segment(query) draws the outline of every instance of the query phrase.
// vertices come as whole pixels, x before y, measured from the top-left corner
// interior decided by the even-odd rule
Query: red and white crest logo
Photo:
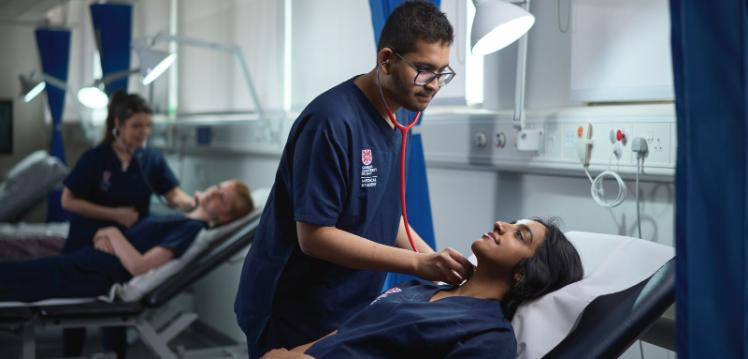
[[[361,153],[361,159],[363,164],[367,166],[371,164],[373,160],[372,154],[372,150],[370,149],[363,149]]]

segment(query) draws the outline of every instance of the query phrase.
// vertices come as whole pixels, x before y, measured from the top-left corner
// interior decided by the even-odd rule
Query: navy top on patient
[[[235,305],[239,324],[246,334],[251,358],[256,357],[271,348],[292,346],[311,341],[331,331],[357,311],[366,305],[380,293],[385,273],[347,268],[305,255],[299,248],[295,221],[322,226],[332,226],[386,245],[394,245],[401,216],[399,197],[399,159],[401,135],[387,124],[351,79],[318,96],[299,116],[292,127],[276,175],[275,182],[244,266]]]
[[[90,245],[60,256],[48,257],[28,261],[10,262],[0,262],[0,301],[23,301],[30,302],[50,298],[63,298],[92,297],[105,294],[113,283],[124,282],[132,277],[116,256],[100,251]],[[180,215],[158,216],[152,215],[139,222],[123,233],[133,246],[142,254],[157,246],[173,250],[175,258],[180,256],[194,240],[201,229],[206,227],[207,223]]]
[[[144,175],[152,187],[158,194],[164,194],[178,186],[178,182],[160,152],[147,148],[138,151],[125,171],[122,170],[122,163],[116,155],[111,144],[101,144],[84,152],[74,167],[63,183],[76,197],[96,204],[108,207],[135,207],[142,219],[149,214],[151,189],[144,179]],[[72,213],[69,233],[62,253],[68,253],[86,245],[90,245],[94,234],[99,228],[110,226],[117,226],[123,229],[119,224],[112,221],[92,219]]]
[[[430,282],[410,281],[394,287],[383,294],[367,307],[342,324],[335,335],[322,339],[305,352],[316,358],[515,358],[516,341],[510,322],[504,318],[500,301],[455,295],[429,303],[430,298],[439,290],[451,289],[451,286],[438,286]]]

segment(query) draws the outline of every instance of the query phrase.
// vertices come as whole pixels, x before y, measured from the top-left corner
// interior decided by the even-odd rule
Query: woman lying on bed
[[[0,263],[0,301],[20,301],[31,302],[49,298],[95,297],[106,293],[113,283],[124,282],[157,267],[182,254],[194,240],[201,229],[220,225],[241,217],[253,211],[253,204],[246,185],[236,180],[229,180],[197,193],[198,206],[186,215],[149,216],[123,232],[115,227],[102,228],[95,233],[92,246],[83,247],[73,252],[62,255],[26,261]]]
[[[582,265],[577,251],[555,224],[535,219],[508,223],[497,221],[490,232],[484,234],[472,244],[472,249],[478,260],[478,266],[472,277],[459,287],[420,281],[406,282],[387,291],[358,313],[341,325],[338,330],[315,342],[291,350],[277,349],[267,353],[263,358],[342,358],[392,358],[399,357],[448,358],[515,358],[516,342],[510,321],[521,303],[541,296],[582,278]]]

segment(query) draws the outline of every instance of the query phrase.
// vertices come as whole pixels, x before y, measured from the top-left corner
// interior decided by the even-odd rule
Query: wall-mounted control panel
[[[537,113],[529,112],[526,129],[541,133],[539,151],[523,151],[518,145],[520,132],[515,127],[511,119],[511,113],[475,113],[443,112],[429,113],[418,130],[422,133],[426,159],[429,165],[440,166],[475,166],[517,171],[582,173],[584,163],[588,163],[591,170],[612,169],[624,175],[636,173],[636,157],[631,148],[631,139],[640,137],[646,140],[650,148],[644,159],[644,174],[649,176],[671,178],[675,173],[676,137],[676,120],[673,106],[665,104],[634,106],[613,106],[571,109],[553,112]]]

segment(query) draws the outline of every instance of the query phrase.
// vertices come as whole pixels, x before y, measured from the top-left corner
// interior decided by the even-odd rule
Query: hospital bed
[[[167,344],[198,318],[197,314],[169,311],[166,304],[172,299],[217,267],[238,254],[251,243],[260,218],[261,210],[256,210],[250,215],[218,228],[219,232],[213,233],[206,229],[205,236],[201,233],[182,256],[144,275],[136,277],[123,285],[115,284],[109,294],[98,298],[54,299],[32,303],[0,302],[0,326],[14,330],[22,339],[21,359],[35,358],[35,329],[46,328],[125,326],[135,328],[143,342],[161,358],[210,358],[246,356],[246,345],[238,345],[231,347],[173,351]]]
[[[583,232],[568,232],[568,236],[578,249],[585,269],[585,278],[530,303],[521,305],[512,321],[518,341],[518,358],[605,358],[618,356],[655,323],[662,320],[661,315],[674,302],[674,260],[672,248],[634,238]],[[46,303],[5,308],[0,304],[0,326],[14,326],[23,338],[23,358],[34,358],[34,329],[39,327],[128,326],[135,327],[143,341],[161,358],[246,357],[246,349],[244,345],[215,349],[172,351],[166,344],[198,317],[192,313],[175,315],[165,314],[158,320],[148,319],[151,313],[158,310],[172,298],[223,262],[237,254],[250,243],[260,218],[256,215],[225,239],[213,243],[177,275],[170,277],[151,289],[146,290],[140,299],[110,302],[101,301],[51,305]],[[666,331],[672,349],[674,328],[671,321]],[[632,265],[625,276],[617,272]]]
[[[12,167],[0,184],[0,222],[17,222],[35,205],[45,199],[48,193],[60,185],[68,172],[68,168],[57,158],[49,155],[46,151],[42,150],[33,153]]]

